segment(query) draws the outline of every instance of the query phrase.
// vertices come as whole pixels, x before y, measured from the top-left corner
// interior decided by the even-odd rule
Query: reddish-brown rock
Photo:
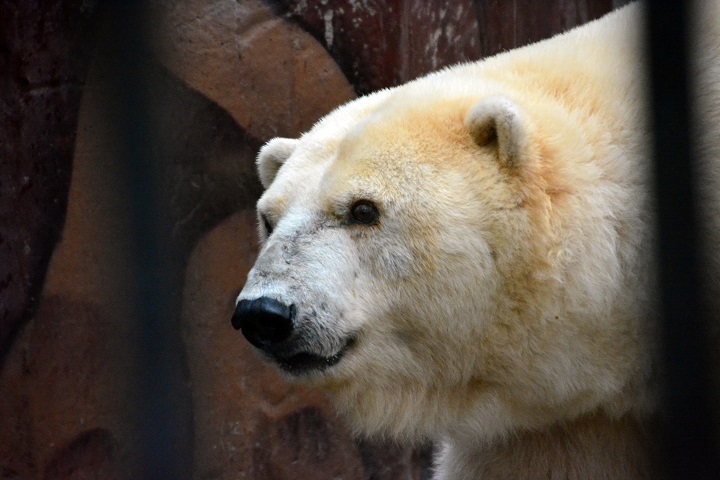
[[[248,0],[241,2],[208,2],[175,0],[166,4],[164,9],[158,13],[161,19],[156,37],[156,44],[163,61],[174,74],[192,88],[200,92],[228,112],[242,128],[255,138],[265,141],[275,136],[296,136],[310,127],[320,117],[338,105],[354,98],[353,90],[334,61],[314,38],[297,26],[276,15],[266,2],[259,0]]]
[[[110,432],[103,429],[97,428],[84,431],[63,448],[59,449],[55,455],[48,464],[43,475],[43,480],[114,480],[126,477],[116,457],[116,441]]]
[[[480,47],[481,56],[486,57],[507,50],[519,47],[544,39],[600,17],[613,9],[630,2],[630,0],[558,0],[550,2],[539,2],[531,0],[475,0],[479,28],[482,33]]]
[[[473,3],[468,0],[451,0],[440,3],[421,0],[394,0],[390,1],[372,0],[338,0],[320,1],[278,0],[289,16],[300,24],[328,49],[332,56],[336,60],[359,94],[365,94],[379,89],[397,85],[440,68],[459,62],[479,59],[481,52],[479,46],[480,38]]]
[[[10,1],[0,3],[0,365],[14,335],[30,315],[37,302],[49,259],[63,225],[72,161],[79,101],[90,49],[88,26],[91,8],[80,8],[79,2]]]
[[[118,145],[113,124],[107,116],[109,98],[101,83],[92,77],[83,100],[80,115],[65,229],[50,264],[39,309],[10,350],[5,367],[0,373],[0,418],[12,418],[13,422],[0,422],[0,465],[25,479],[78,478],[132,478],[135,461],[133,447],[137,433],[134,409],[140,400],[135,385],[135,339],[132,304],[127,287],[132,280],[128,259],[132,257],[127,231],[129,224],[124,190],[118,181]]]
[[[128,439],[129,408],[132,397],[126,378],[127,352],[126,345],[119,341],[111,319],[113,315],[94,303],[46,295],[36,314],[18,338],[0,375],[0,415],[4,420],[0,425],[0,467],[15,472],[22,479],[47,478],[103,478],[92,476],[100,472],[108,473],[107,478],[126,478],[115,474],[125,471],[125,466],[115,462],[120,458],[115,435]],[[71,472],[85,472],[82,476],[71,476]]]

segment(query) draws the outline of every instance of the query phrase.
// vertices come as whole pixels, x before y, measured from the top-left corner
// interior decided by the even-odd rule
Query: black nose
[[[267,297],[262,297],[252,300],[242,300],[237,304],[235,312],[232,318],[232,324],[235,329],[240,329],[250,343],[259,348],[266,349],[288,338],[292,332],[295,309],[294,305],[288,306],[274,299]]]

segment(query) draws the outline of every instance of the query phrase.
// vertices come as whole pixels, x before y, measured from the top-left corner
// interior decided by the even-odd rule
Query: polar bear
[[[563,35],[478,62],[449,68],[401,86],[362,97],[336,109],[298,139],[271,139],[258,155],[259,175],[265,190],[257,205],[262,248],[238,300],[232,324],[290,379],[325,390],[357,434],[441,443],[435,474],[437,479],[552,478],[651,478],[648,448],[653,436],[648,421],[656,410],[657,342],[653,326],[652,224],[642,52],[640,7],[631,5]],[[704,52],[717,58],[720,53],[716,34]],[[718,119],[717,96],[705,100]],[[701,71],[712,85],[718,73]]]

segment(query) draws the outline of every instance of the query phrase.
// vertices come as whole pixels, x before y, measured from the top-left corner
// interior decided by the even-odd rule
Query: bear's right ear
[[[278,171],[282,165],[292,154],[299,143],[298,139],[278,138],[274,138],[265,144],[260,150],[257,159],[257,164],[258,172],[261,183],[266,190],[273,181]]]
[[[528,136],[527,127],[521,111],[510,99],[502,96],[492,96],[484,99],[470,109],[465,119],[465,124],[477,145],[486,146],[496,142],[499,161],[509,167],[515,167],[521,164],[528,151]]]

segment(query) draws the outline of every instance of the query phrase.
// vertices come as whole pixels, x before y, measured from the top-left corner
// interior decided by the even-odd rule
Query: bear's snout
[[[266,351],[290,337],[293,329],[293,322],[296,312],[295,305],[286,305],[272,298],[266,297],[262,297],[250,300],[242,300],[237,303],[236,309],[231,321],[234,328],[240,330],[249,342],[256,347]]]

